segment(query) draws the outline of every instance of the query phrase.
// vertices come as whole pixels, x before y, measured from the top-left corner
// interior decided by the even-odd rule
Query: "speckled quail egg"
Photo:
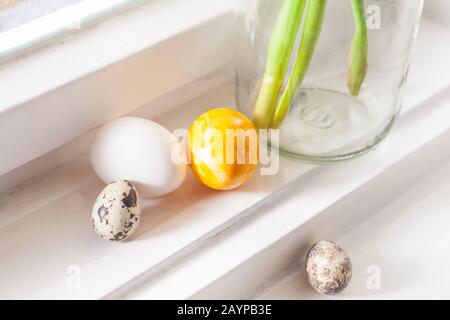
[[[98,197],[92,211],[92,223],[95,230],[103,239],[114,241],[121,241],[126,239],[131,236],[136,229],[139,223],[141,212],[140,197],[135,187],[131,182],[125,180],[111,183],[105,187]]]
[[[307,256],[306,265],[306,270],[309,282],[313,288],[321,294],[332,295],[338,294],[348,286],[352,276],[352,267],[350,259],[346,252],[333,242],[329,241],[320,241],[311,248]]]

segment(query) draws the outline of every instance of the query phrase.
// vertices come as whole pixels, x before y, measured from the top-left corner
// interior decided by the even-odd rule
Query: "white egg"
[[[121,241],[126,239],[132,235],[137,228],[140,220],[141,210],[139,194],[133,184],[127,181],[118,181],[110,184],[101,192],[97,199],[92,211],[92,223],[95,230],[102,238],[113,241]]]
[[[156,123],[146,119],[133,117],[125,117],[113,121],[100,128],[92,145],[90,157],[92,165],[97,175],[107,184],[119,180],[128,180],[133,182],[143,198],[163,196],[177,189],[185,180],[187,168],[185,152],[181,144],[167,129]]]

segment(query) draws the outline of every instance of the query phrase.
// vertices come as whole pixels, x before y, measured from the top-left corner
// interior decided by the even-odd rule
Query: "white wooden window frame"
[[[0,65],[0,147],[9,151],[0,157],[0,176],[66,143],[111,119],[131,111],[160,96],[193,81],[231,62],[232,51],[229,42],[231,12],[229,0],[152,0],[148,1],[136,1],[142,5],[118,13],[104,22],[97,24],[26,54],[7,61]],[[54,32],[39,36],[38,40],[61,33],[61,26],[56,23]],[[130,5],[129,1],[116,1],[116,5],[109,10],[117,10]],[[100,8],[93,8],[92,13],[85,19],[94,20]]]

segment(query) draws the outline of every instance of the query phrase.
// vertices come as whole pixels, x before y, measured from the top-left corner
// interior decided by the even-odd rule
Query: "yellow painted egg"
[[[244,184],[252,175],[258,165],[259,147],[258,134],[252,122],[242,114],[236,110],[223,108],[217,108],[204,113],[195,120],[190,129],[188,139],[190,164],[193,172],[198,179],[208,187],[218,190],[230,190],[238,187]]]

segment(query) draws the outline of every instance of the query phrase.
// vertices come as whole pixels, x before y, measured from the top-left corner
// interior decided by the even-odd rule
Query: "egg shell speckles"
[[[136,189],[132,183],[127,181],[119,181],[108,184],[98,197],[92,211],[92,223],[95,230],[103,239],[114,241],[121,241],[126,239],[131,236],[139,224],[141,212],[140,197]]]
[[[347,253],[333,242],[329,241],[320,241],[311,248],[307,256],[306,266],[306,270],[309,282],[313,288],[321,294],[334,295],[343,291],[348,285],[352,276],[352,267],[350,259]]]

